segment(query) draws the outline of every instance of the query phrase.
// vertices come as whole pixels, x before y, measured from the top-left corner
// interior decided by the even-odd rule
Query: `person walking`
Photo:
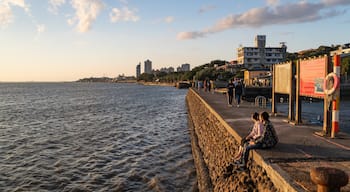
[[[211,93],[214,94],[215,90],[215,85],[213,80],[210,80],[211,89]]]
[[[251,140],[244,145],[243,149],[243,153],[240,159],[234,163],[239,165],[239,170],[244,170],[248,167],[246,167],[249,155],[250,150],[255,149],[266,149],[274,147],[278,142],[279,140],[275,130],[272,124],[269,119],[269,114],[266,112],[262,112],[259,117],[261,122],[262,122],[264,127],[262,136],[255,139],[256,140]]]
[[[209,79],[208,78],[206,82],[207,84],[207,90],[210,94],[211,90],[211,80]]]
[[[226,91],[227,96],[228,106],[231,107],[232,107],[232,103],[234,94],[234,90],[235,86],[232,79],[231,79],[228,84],[227,87],[227,93]]]
[[[236,83],[238,84],[235,86],[235,94],[237,102],[237,107],[239,107],[241,102],[241,98],[243,91],[243,86],[240,80]]]

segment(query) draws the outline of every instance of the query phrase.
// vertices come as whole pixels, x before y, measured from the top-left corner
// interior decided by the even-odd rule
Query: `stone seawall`
[[[192,147],[198,178],[198,187],[200,191],[269,191],[280,191],[274,185],[268,177],[265,170],[251,159],[249,162],[247,171],[238,171],[233,164],[233,156],[238,148],[241,137],[197,94],[194,90],[190,89],[186,98],[188,108],[190,129],[192,140]]]

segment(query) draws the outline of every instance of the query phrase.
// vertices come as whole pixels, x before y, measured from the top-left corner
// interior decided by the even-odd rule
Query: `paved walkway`
[[[335,139],[316,136],[314,132],[323,130],[321,126],[305,125],[299,125],[295,126],[286,122],[287,117],[280,115],[270,117],[279,137],[280,142],[275,148],[267,150],[257,150],[256,153],[260,156],[254,160],[259,161],[268,162],[278,174],[284,178],[284,180],[293,185],[297,191],[316,191],[316,185],[312,183],[309,176],[310,168],[321,166],[333,167],[338,168],[347,172],[350,178],[350,135],[340,132]],[[253,123],[250,119],[250,115],[254,112],[260,112],[264,111],[271,112],[271,108],[259,108],[254,106],[254,103],[244,102],[238,107],[228,107],[225,93],[211,93],[199,91],[200,95],[234,130],[241,137],[245,136]],[[350,180],[348,185],[342,188],[342,191],[350,191]]]

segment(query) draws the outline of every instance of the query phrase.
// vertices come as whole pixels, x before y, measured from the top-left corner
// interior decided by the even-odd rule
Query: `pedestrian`
[[[235,86],[235,94],[237,102],[237,107],[239,107],[241,102],[241,98],[243,91],[243,86],[240,80],[236,83],[238,84]]]
[[[202,87],[202,81],[200,80],[198,80],[198,91],[200,91]]]
[[[231,107],[232,107],[232,103],[234,94],[234,90],[235,86],[232,79],[231,79],[228,84],[227,86],[227,90],[226,95],[227,93],[228,106]]]
[[[243,152],[244,146],[244,145],[252,140],[254,140],[253,141],[262,136],[264,128],[264,127],[262,123],[259,119],[259,113],[255,112],[251,115],[251,119],[254,123],[253,127],[247,136],[242,139],[241,141],[241,145],[240,145],[237,153],[234,158],[235,160],[239,160],[241,157]]]
[[[264,127],[262,136],[248,142],[246,142],[243,148],[243,152],[241,157],[240,160],[234,162],[239,165],[239,170],[245,170],[246,168],[250,150],[255,149],[266,149],[274,147],[278,142],[279,140],[275,130],[272,124],[269,119],[269,114],[266,112],[262,112],[259,117]]]
[[[215,90],[215,85],[213,80],[210,80],[211,89],[212,91],[211,90],[212,94],[214,94]]]
[[[207,82],[207,87],[209,94],[211,91],[211,80],[207,79],[206,84]]]

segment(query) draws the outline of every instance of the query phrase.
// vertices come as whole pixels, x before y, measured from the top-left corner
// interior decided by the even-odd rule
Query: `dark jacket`
[[[261,143],[262,144],[262,148],[269,148],[273,147],[277,144],[279,140],[275,130],[271,122],[269,121],[265,123],[264,124],[264,131],[262,137],[257,138],[255,142],[257,143]]]
[[[243,85],[240,83],[238,83],[235,87],[235,94],[240,95],[242,95],[243,91]]]
[[[233,94],[233,90],[235,87],[236,86],[232,83],[229,83],[227,86],[227,91],[229,94]]]

